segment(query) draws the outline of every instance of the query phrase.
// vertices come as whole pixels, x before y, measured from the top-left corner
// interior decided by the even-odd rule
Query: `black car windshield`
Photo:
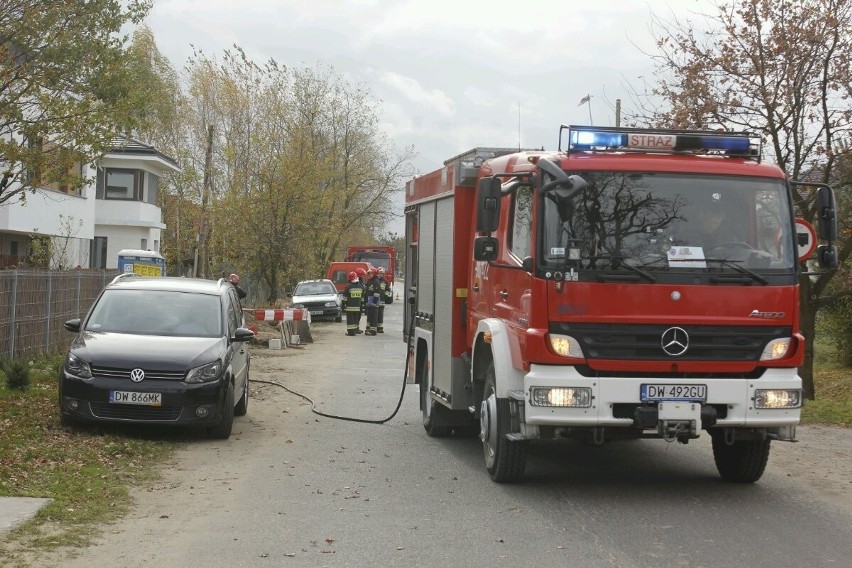
[[[85,331],[98,332],[108,332],[132,334],[195,337],[221,337],[223,333],[220,298],[216,295],[180,292],[176,291],[108,289],[103,294],[94,307],[85,326]]]
[[[337,294],[337,291],[331,282],[307,282],[298,284],[294,292],[294,296],[322,295],[333,294]]]
[[[543,195],[543,211],[541,257],[543,267],[573,267],[590,270],[612,270],[638,268],[648,272],[713,268],[718,271],[791,272],[795,269],[790,207],[784,182],[780,180],[747,177],[617,172],[578,172],[588,184],[584,190],[573,195],[559,187]]]

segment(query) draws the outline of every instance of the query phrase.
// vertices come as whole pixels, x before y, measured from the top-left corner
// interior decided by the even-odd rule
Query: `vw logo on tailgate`
[[[145,378],[145,374],[143,369],[139,368],[136,368],[130,371],[130,377],[133,382],[141,382]]]
[[[682,355],[687,351],[689,344],[689,337],[686,331],[679,327],[671,327],[664,331],[661,336],[661,347],[666,354],[672,357],[677,357]]]

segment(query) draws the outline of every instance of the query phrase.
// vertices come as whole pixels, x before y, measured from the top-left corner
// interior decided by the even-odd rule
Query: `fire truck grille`
[[[615,324],[553,323],[550,328],[551,333],[570,335],[579,341],[586,357],[590,359],[633,360],[724,361],[758,361],[767,343],[772,339],[793,336],[791,327],[748,326],[632,325]],[[680,328],[686,334],[666,334],[666,342],[663,334],[674,327]],[[669,344],[668,353],[664,349],[664,342]]]

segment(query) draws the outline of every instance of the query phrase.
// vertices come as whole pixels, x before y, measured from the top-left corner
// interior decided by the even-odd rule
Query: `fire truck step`
[[[525,401],[525,392],[522,390],[510,390],[507,394],[510,399],[521,401]]]

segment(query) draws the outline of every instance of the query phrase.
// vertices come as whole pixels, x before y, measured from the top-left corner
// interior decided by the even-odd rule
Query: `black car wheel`
[[[249,372],[247,367],[246,371],[245,384],[243,392],[241,397],[234,408],[234,412],[235,416],[243,416],[247,414],[248,401],[249,397]]]
[[[233,384],[229,382],[225,398],[221,412],[221,419],[218,424],[207,429],[208,437],[216,439],[227,439],[231,436],[234,416],[234,389]]]

